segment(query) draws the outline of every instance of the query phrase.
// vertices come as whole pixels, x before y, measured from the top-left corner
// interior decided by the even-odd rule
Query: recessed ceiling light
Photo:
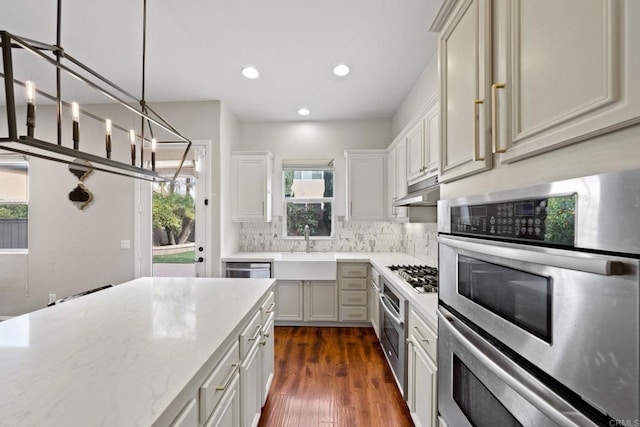
[[[247,78],[250,79],[255,79],[259,77],[259,73],[257,69],[253,67],[249,66],[245,67],[241,70],[243,75]]]
[[[340,76],[340,77],[348,75],[350,71],[350,69],[347,65],[343,64],[338,64],[340,65],[335,66],[333,70],[333,72],[336,76]]]
[[[310,114],[310,110],[306,108],[302,108],[298,110],[298,114],[304,116],[306,116]]]

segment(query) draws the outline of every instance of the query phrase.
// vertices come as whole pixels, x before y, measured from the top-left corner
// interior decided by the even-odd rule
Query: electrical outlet
[[[130,249],[130,240],[121,240],[121,249]]]
[[[56,295],[55,293],[50,293],[49,296],[49,303],[52,303],[56,301],[57,300]]]

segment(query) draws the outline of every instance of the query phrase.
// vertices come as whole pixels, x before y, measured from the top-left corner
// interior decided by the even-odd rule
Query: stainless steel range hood
[[[393,202],[393,207],[416,206],[435,206],[440,197],[440,189],[437,175],[408,186],[408,195],[398,199]]]

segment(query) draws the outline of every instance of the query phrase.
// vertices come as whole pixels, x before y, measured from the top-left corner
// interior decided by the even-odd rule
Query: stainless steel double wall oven
[[[438,210],[440,279],[439,332],[439,413],[449,427],[473,426],[639,425],[640,303],[640,171],[634,170],[573,179],[521,189],[439,202]]]

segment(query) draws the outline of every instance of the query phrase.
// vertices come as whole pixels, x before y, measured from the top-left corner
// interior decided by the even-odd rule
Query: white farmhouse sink
[[[324,253],[282,253],[280,257],[274,260],[274,278],[284,280],[336,280],[337,272],[337,265],[334,254]]]

